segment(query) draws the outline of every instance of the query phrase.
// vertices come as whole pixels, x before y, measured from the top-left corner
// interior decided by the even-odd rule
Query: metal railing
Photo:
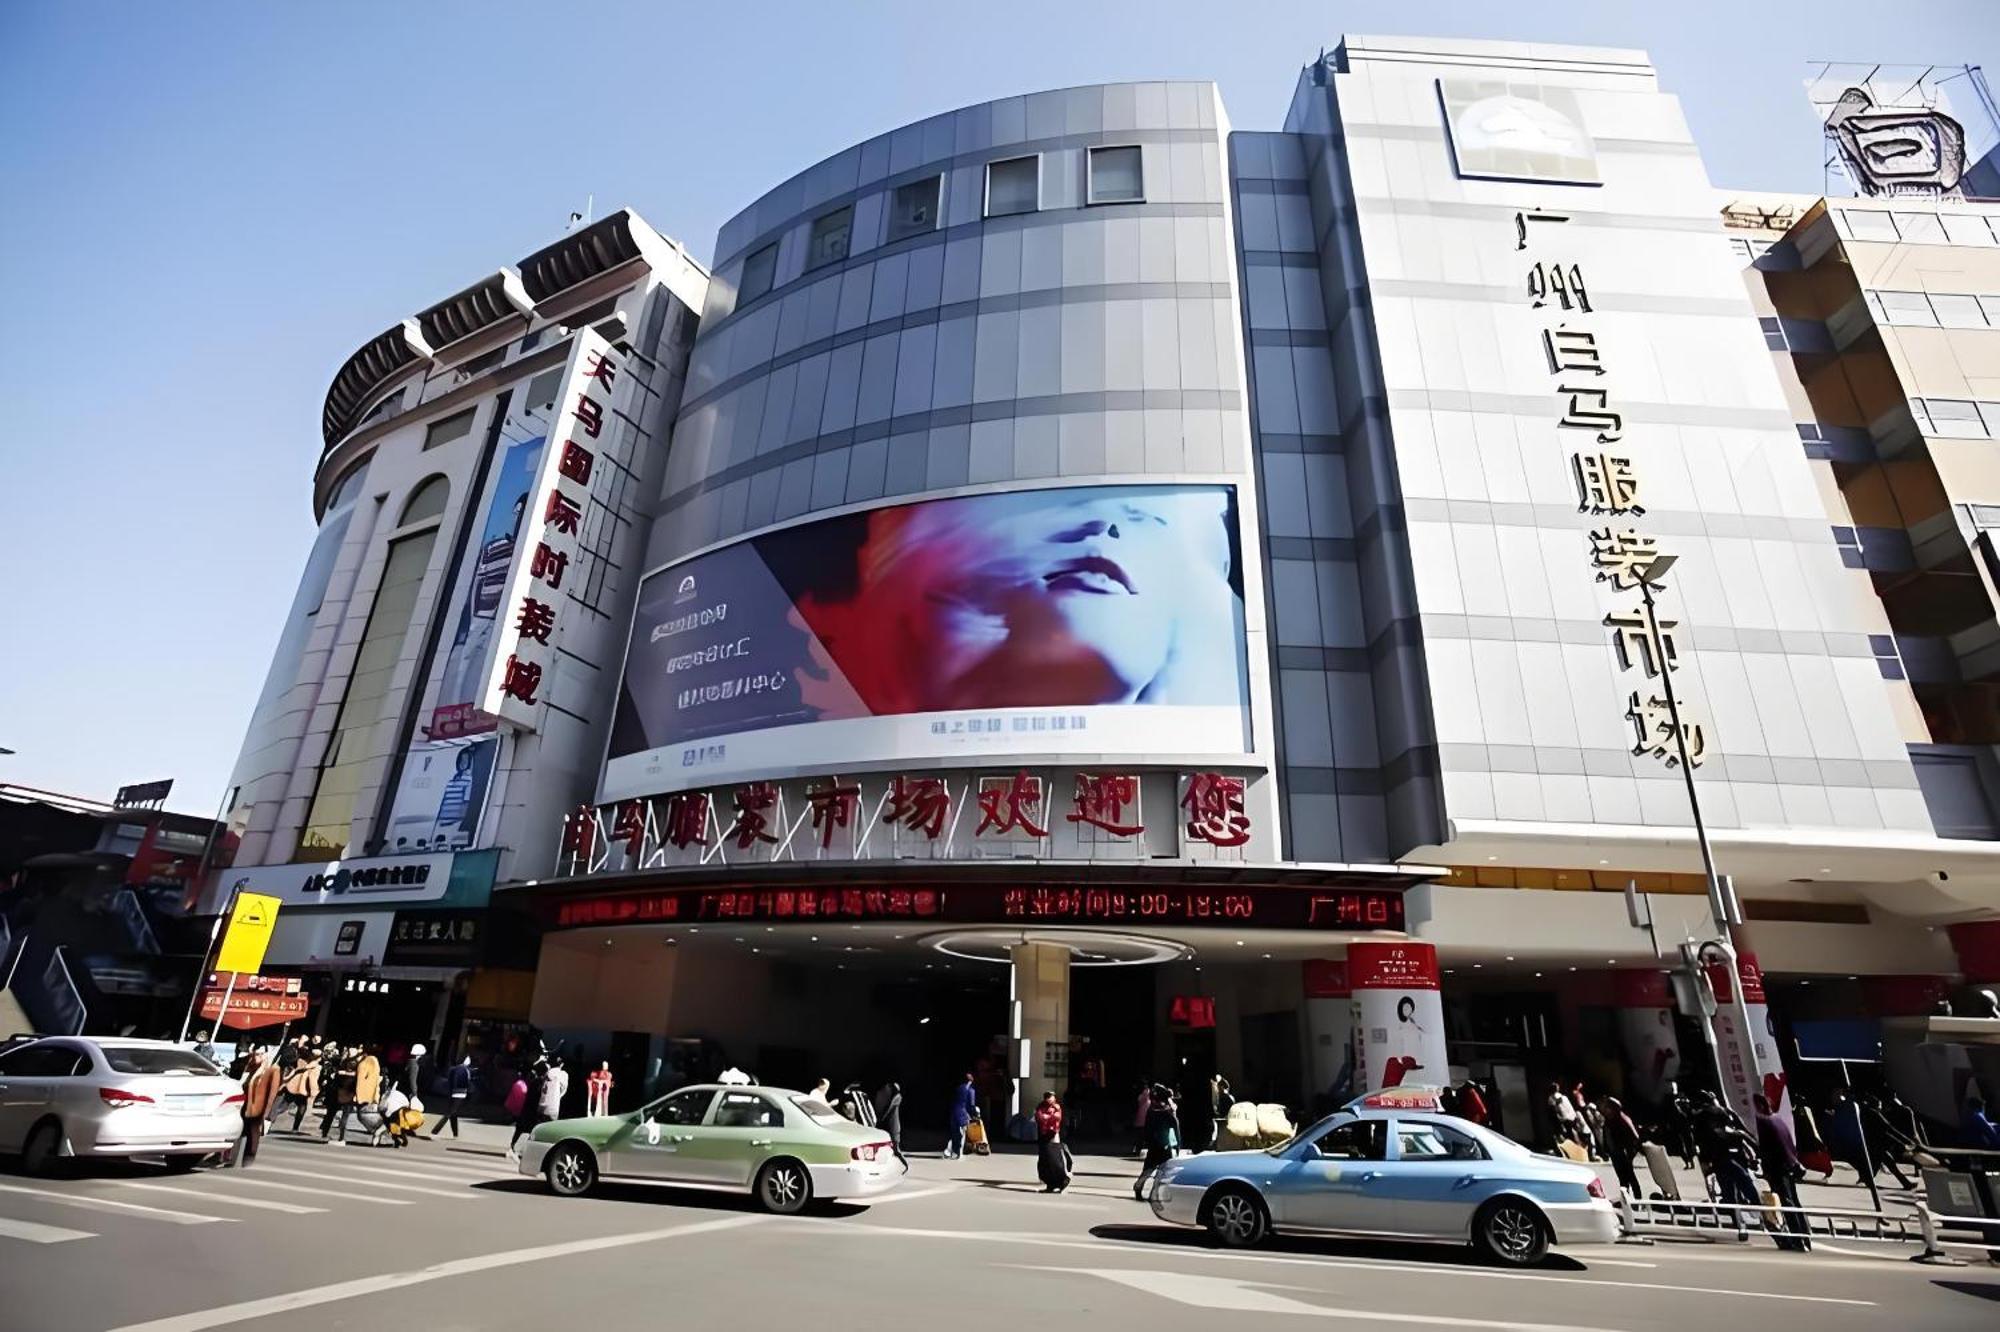
[[[2000,1244],[1940,1236],[1939,1222],[1982,1229],[2000,1224],[1983,1218],[1935,1215],[1924,1203],[1914,1202],[1907,1213],[1840,1208],[1636,1199],[1626,1197],[1615,1203],[1625,1237],[1672,1235],[1745,1241],[1753,1234],[1763,1234],[1775,1240],[1800,1239],[1845,1243],[1907,1244],[1917,1246],[1916,1261],[1951,1264],[1959,1262],[1945,1251],[1949,1248],[1968,1248],[1991,1256],[2000,1255]]]
[[[68,1007],[75,1011],[74,1026],[67,1034],[81,1035],[87,1024],[87,1007],[75,982],[65,957],[66,945],[57,945],[51,952],[50,961],[44,970],[42,979],[47,989],[52,1006],[58,1010],[55,1016],[60,1020],[66,1018],[63,989],[68,991]]]
[[[134,948],[140,951],[158,955],[161,950],[155,934],[136,893],[131,888],[123,888],[113,898],[113,910],[125,925]]]

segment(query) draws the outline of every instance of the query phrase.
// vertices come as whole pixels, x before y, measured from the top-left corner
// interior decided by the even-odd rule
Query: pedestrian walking
[[[1485,1125],[1489,1117],[1489,1110],[1476,1082],[1468,1079],[1458,1089],[1454,1112],[1457,1116],[1477,1125]]]
[[[1176,1105],[1172,1092],[1162,1085],[1155,1085],[1150,1091],[1148,1114],[1145,1129],[1146,1141],[1141,1173],[1134,1185],[1135,1196],[1143,1200],[1151,1178],[1161,1165],[1173,1158],[1180,1146],[1180,1128]]]
[[[256,1159],[259,1144],[266,1128],[267,1118],[276,1105],[283,1078],[276,1064],[267,1059],[262,1047],[252,1051],[246,1066],[242,1135],[238,1141],[233,1163],[238,1168],[245,1167]]]
[[[1662,1145],[1669,1151],[1680,1158],[1683,1166],[1688,1169],[1695,1168],[1690,1102],[1674,1082],[1667,1082],[1661,1101],[1661,1110],[1657,1128]]]
[[[447,1072],[445,1083],[445,1097],[441,1105],[440,1118],[428,1136],[436,1140],[448,1124],[455,1139],[460,1136],[459,1122],[461,1114],[469,1099],[473,1081],[471,1056],[467,1055]]]
[[[211,1063],[217,1063],[216,1051],[210,1039],[210,1033],[204,1029],[196,1032],[196,1039],[193,1049],[194,1053]]]
[[[1636,1124],[1617,1098],[1607,1096],[1599,1110],[1606,1127],[1605,1146],[1621,1188],[1630,1199],[1642,1199],[1644,1194],[1635,1171],[1634,1158],[1642,1149],[1642,1140]]]
[[[607,1061],[601,1061],[599,1067],[591,1072],[586,1079],[587,1101],[587,1114],[591,1116],[604,1116],[609,1114],[609,1097],[615,1082]]]
[[[951,1134],[943,1154],[945,1159],[957,1159],[963,1155],[966,1141],[967,1126],[972,1122],[977,1104],[974,1074],[966,1072],[962,1082],[953,1093],[950,1108]]]
[[[1714,1094],[1710,1091],[1696,1107],[1694,1126],[1697,1155],[1704,1170],[1714,1179],[1717,1194],[1727,1203],[1755,1206],[1758,1202],[1752,1169],[1757,1161],[1756,1144]]]
[[[1775,1114],[1767,1097],[1760,1092],[1753,1095],[1756,1125],[1757,1154],[1766,1182],[1782,1208],[1796,1209],[1801,1206],[1796,1184],[1807,1174],[1797,1153],[1794,1129]],[[1781,1225],[1789,1233],[1775,1238],[1778,1248],[1801,1251],[1811,1248],[1806,1217],[1795,1211],[1780,1211]]]
[[[428,1080],[427,1070],[430,1066],[427,1047],[422,1043],[414,1043],[410,1048],[397,1085],[411,1101],[421,1101],[425,1085]]]
[[[550,1060],[549,1067],[543,1081],[540,1103],[542,1119],[546,1121],[563,1117],[562,1102],[569,1087],[569,1077],[563,1058],[555,1057]]]
[[[1051,1090],[1044,1093],[1033,1114],[1037,1137],[1037,1172],[1046,1193],[1062,1193],[1071,1181],[1071,1161],[1062,1133],[1063,1108]]]
[[[322,1140],[328,1139],[337,1122],[344,1143],[347,1121],[355,1101],[355,1090],[360,1054],[359,1048],[351,1047],[343,1049],[336,1047],[330,1057],[333,1064],[331,1072],[323,1077],[322,1102],[326,1110],[318,1133]]]
[[[1222,1132],[1235,1098],[1227,1078],[1218,1073],[1210,1079],[1209,1116],[1211,1129],[1208,1145],[1212,1148],[1219,1144]]]
[[[1892,1091],[1882,1096],[1865,1097],[1862,1102],[1861,1115],[1871,1160],[1878,1169],[1888,1169],[1900,1188],[1911,1189],[1917,1186],[1904,1175],[1899,1163],[1905,1159],[1907,1149],[1915,1145],[1915,1138],[1908,1128],[1912,1119],[1909,1109]]]
[[[1133,1127],[1135,1146],[1135,1154],[1143,1156],[1147,1145],[1147,1128],[1152,1102],[1152,1084],[1143,1084],[1140,1089],[1136,1098],[1133,1118]]]
[[[505,1102],[507,1110],[514,1115],[514,1130],[507,1149],[507,1159],[518,1160],[517,1145],[521,1137],[530,1135],[541,1121],[542,1094],[549,1067],[546,1060],[538,1060],[525,1074],[518,1077]]]
[[[320,1097],[321,1059],[317,1047],[308,1046],[299,1053],[297,1061],[281,1085],[282,1099],[293,1108],[294,1116],[290,1131],[297,1135],[308,1108]]]
[[[907,1172],[911,1168],[902,1146],[902,1114],[903,1096],[898,1082],[890,1081],[884,1085],[877,1097],[877,1123],[889,1135],[892,1151]]]
[[[1581,1145],[1582,1140],[1579,1117],[1576,1107],[1560,1084],[1550,1084],[1547,1103],[1552,1116],[1558,1148],[1565,1142]]]

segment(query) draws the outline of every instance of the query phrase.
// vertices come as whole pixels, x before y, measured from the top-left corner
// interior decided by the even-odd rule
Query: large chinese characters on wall
[[[641,587],[601,797],[616,799],[743,776],[870,761],[1036,754],[1241,755],[1249,746],[1245,613],[1234,492],[1227,486],[1100,486],[975,495],[880,508],[767,533],[655,573]]]

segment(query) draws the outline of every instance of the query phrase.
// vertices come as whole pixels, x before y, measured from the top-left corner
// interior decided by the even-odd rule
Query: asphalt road
[[[280,1319],[287,1332],[324,1328],[523,1329],[591,1332],[705,1316],[734,1326],[1037,1331],[1146,1324],[1149,1332],[1210,1332],[1255,1314],[1259,1328],[1328,1319],[1346,1328],[1619,1329],[1804,1326],[1820,1331],[2000,1327],[2000,1268],[1931,1268],[1861,1246],[1792,1256],[1767,1246],[1675,1243],[1576,1250],[1531,1273],[1494,1271],[1456,1249],[1293,1240],[1253,1254],[1215,1252],[1196,1233],[1158,1226],[1129,1191],[1135,1163],[1085,1156],[1069,1194],[1040,1195],[1029,1156],[919,1160],[904,1187],[872,1204],[793,1219],[768,1218],[734,1196],[629,1185],[568,1201],[514,1175],[486,1132],[476,1143],[425,1142],[401,1151],[271,1137],[253,1168],[173,1177],[150,1167],[92,1167],[66,1179],[32,1180],[0,1173],[0,1327],[31,1332],[141,1328],[180,1332]]]

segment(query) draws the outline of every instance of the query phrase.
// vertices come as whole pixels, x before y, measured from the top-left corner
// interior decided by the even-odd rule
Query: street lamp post
[[[1718,938],[1702,947],[1702,952],[1714,951],[1727,968],[1739,1037],[1754,1049],[1755,1034],[1751,1031],[1747,1000],[1729,928],[1742,922],[1733,891],[1718,874],[1695,786],[1686,730],[1681,721],[1673,678],[1673,663],[1668,657],[1659,625],[1654,593],[1678,559],[1674,554],[1661,554],[1637,572],[1649,641],[1659,665],[1664,695],[1706,881],[1711,916]],[[1723,1073],[1722,1052],[1711,1022],[1703,1025],[1712,1043],[1719,1076]],[[1727,1085],[1718,1088],[1727,1103]],[[1699,986],[1701,977],[1690,978]]]

